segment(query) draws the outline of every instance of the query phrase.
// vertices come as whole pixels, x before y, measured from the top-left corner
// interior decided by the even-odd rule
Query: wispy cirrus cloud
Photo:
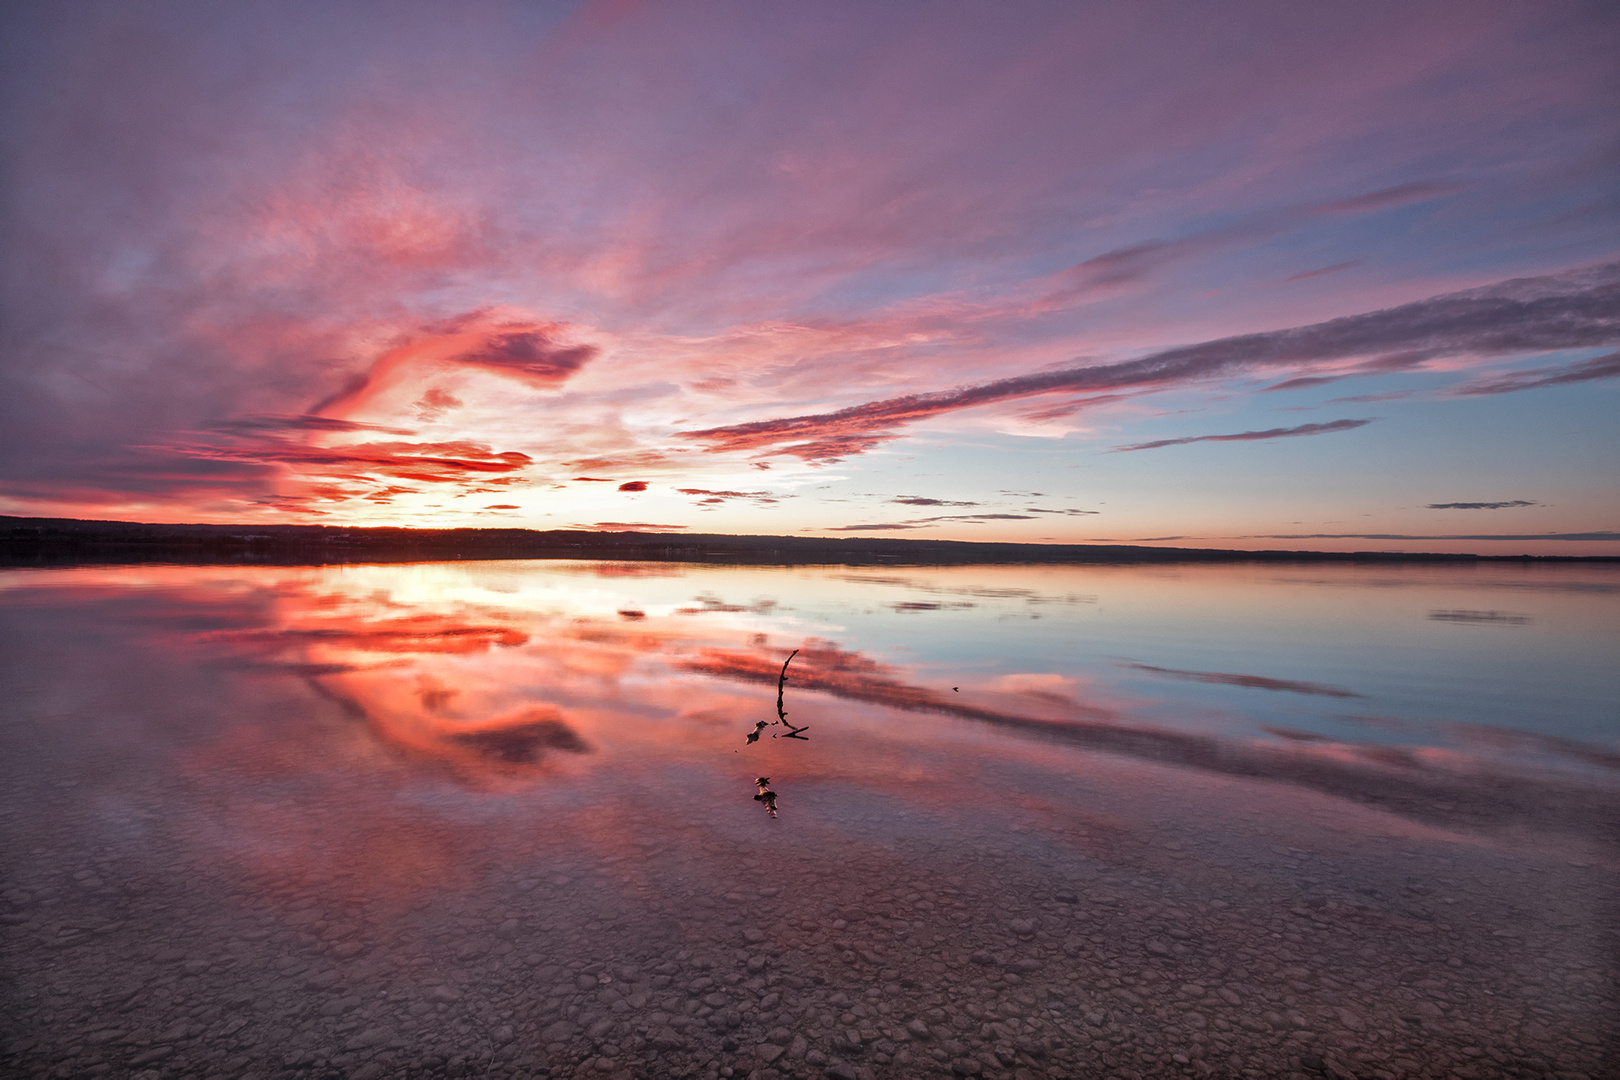
[[[1284,226],[1280,221],[1270,218],[1173,239],[1148,241],[1114,249],[1090,258],[1053,275],[1043,283],[1050,289],[1035,305],[1038,310],[1059,307],[1115,292],[1142,282],[1151,275],[1178,264],[1208,257],[1224,249],[1274,233]]]
[[[1538,505],[1535,501],[1527,500],[1508,500],[1488,502],[1458,502],[1425,504],[1427,509],[1497,510],[1495,509],[1526,507]]]
[[[1033,514],[1001,513],[987,513],[960,515],[945,515],[887,523],[867,523],[828,527],[822,531],[841,532],[861,532],[903,530],[910,530],[935,527],[945,522],[981,523],[991,521],[1022,520],[1034,520]]]
[[[697,504],[700,508],[711,509],[738,500],[745,500],[759,507],[776,505],[785,497],[789,498],[793,496],[777,496],[769,491],[741,491],[726,489],[676,488],[678,493],[698,498]]]
[[[403,436],[413,436],[417,434],[415,430],[312,415],[252,415],[225,420],[211,426],[210,430],[231,433],[290,432],[332,432],[336,433],[375,432]]]
[[[1269,368],[1359,360],[1370,370],[1408,370],[1442,358],[1495,356],[1541,350],[1598,346],[1620,341],[1620,315],[1611,299],[1620,280],[1620,263],[1611,263],[1559,275],[1517,279],[1371,312],[1283,330],[1246,334],[1162,350],[1139,359],[1018,376],[951,390],[904,395],[828,412],[677,432],[678,437],[703,444],[707,451],[792,455],[807,461],[831,461],[865,452],[900,435],[911,424],[946,413],[1041,395],[1125,390],[1148,392]],[[1578,378],[1608,377],[1586,372]]]
[[[1329,422],[1306,424],[1288,428],[1278,428],[1230,434],[1186,437],[1160,440],[1112,448],[1111,453],[1136,451],[1205,442],[1252,441],[1323,434],[1352,430],[1371,424],[1374,419],[1346,419]]]
[[[1046,283],[1055,286],[1035,306],[1040,309],[1093,298],[1137,284],[1156,273],[1177,264],[1207,258],[1227,248],[1260,240],[1284,231],[1311,216],[1354,215],[1433,200],[1462,191],[1463,185],[1413,182],[1314,205],[1260,214],[1245,222],[1175,238],[1148,241],[1109,250],[1051,276]],[[1350,260],[1286,277],[1281,283],[1305,280],[1359,266],[1359,260]]]
[[[459,482],[471,477],[508,474],[521,470],[533,461],[528,455],[515,451],[497,452],[479,443],[459,441],[438,443],[377,442],[330,447],[286,443],[252,446],[212,446],[200,444],[182,444],[165,448],[203,459],[296,466],[314,472],[365,472],[427,482]]]
[[[1260,392],[1266,393],[1271,392],[1304,389],[1308,389],[1337,382],[1346,377],[1341,374],[1331,376],[1304,376],[1293,378],[1262,388]]]
[[[1295,273],[1282,279],[1277,284],[1286,284],[1310,279],[1350,269],[1360,265],[1360,260],[1350,260],[1312,270]]]
[[[1550,386],[1565,385],[1620,377],[1620,352],[1601,357],[1564,365],[1531,369],[1476,379],[1452,388],[1449,393],[1456,396],[1477,396],[1510,393]]]
[[[1395,186],[1339,200],[1323,203],[1310,208],[1309,213],[1325,215],[1364,213],[1404,205],[1429,201],[1463,191],[1463,185],[1426,182],[1414,182]],[[1341,264],[1321,272],[1339,269],[1351,264]]]
[[[437,488],[457,497],[483,493],[505,492],[510,486],[527,482],[523,473],[533,459],[518,451],[497,452],[483,444],[463,440],[440,442],[372,442],[327,446],[276,438],[226,444],[199,442],[175,443],[158,449],[169,455],[180,455],[206,462],[257,466],[274,472],[281,478],[275,491],[255,497],[254,503],[270,509],[323,516],[341,504],[383,507],[395,505],[401,498]]]

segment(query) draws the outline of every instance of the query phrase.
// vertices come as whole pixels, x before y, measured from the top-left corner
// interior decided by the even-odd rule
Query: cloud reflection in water
[[[1355,680],[1281,677],[1335,671],[1336,653],[1302,656],[1272,644],[1279,637],[1343,632],[1300,622],[1321,604],[1321,588],[1293,609],[1301,584],[1278,569],[1260,594],[1240,567],[1185,572],[1160,568],[958,568],[856,577],[839,568],[792,570],[546,562],[307,568],[143,568],[53,571],[11,576],[12,586],[53,587],[83,602],[120,606],[141,595],[145,629],[214,667],[303,680],[371,733],[380,748],[474,787],[496,789],[606,769],[627,774],[683,763],[711,773],[794,774],[795,783],[851,775],[848,757],[859,745],[863,775],[911,775],[940,765],[929,754],[1024,755],[1010,740],[1116,754],[1240,777],[1261,777],[1375,802],[1418,817],[1439,800],[1488,818],[1566,819],[1588,805],[1562,797],[1549,810],[1534,770],[1553,767],[1612,773],[1617,752],[1570,731],[1521,731],[1449,717],[1402,716],[1394,692],[1411,672],[1363,669]],[[797,724],[819,724],[817,749],[783,765],[766,740],[743,748],[749,759],[731,760],[744,732],[772,715],[771,689],[792,649],[799,649],[790,679]],[[1160,643],[1219,612],[1232,667],[1277,671],[1255,676],[1194,667]],[[1448,592],[1480,585],[1414,570],[1415,604],[1386,587],[1372,594],[1403,610],[1477,613]],[[1309,698],[1366,698],[1386,723],[1358,724]],[[1016,615],[1038,609],[1059,620],[1039,637],[1018,629]],[[1559,577],[1541,597],[1578,607],[1588,596]],[[1256,598],[1237,621],[1219,608],[1233,586]],[[1121,648],[1142,656],[1151,645],[1164,663],[1114,661]],[[1132,616],[1099,631],[1102,609],[1134,609]],[[975,596],[972,607],[915,598],[943,595]],[[1147,693],[1121,670],[1158,678]],[[1219,691],[1173,689],[1174,683],[1217,684]],[[1267,693],[1236,699],[1245,690],[1290,691],[1289,701]],[[1464,650],[1451,661],[1464,671],[1474,656]]]

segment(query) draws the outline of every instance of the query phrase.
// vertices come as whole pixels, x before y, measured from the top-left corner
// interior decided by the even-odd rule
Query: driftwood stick
[[[807,730],[809,726],[797,727],[787,720],[783,700],[786,674],[788,665],[797,653],[797,649],[785,660],[779,680],[777,708],[780,723],[788,729],[787,733],[781,737],[803,741],[808,741],[808,737],[800,733]]]
[[[793,727],[786,720],[783,697],[788,666],[799,650],[795,649],[784,662],[779,679],[777,706],[777,710],[780,722],[786,726]]]

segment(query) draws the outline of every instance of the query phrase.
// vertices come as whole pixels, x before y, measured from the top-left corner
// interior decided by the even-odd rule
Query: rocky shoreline
[[[971,826],[891,806],[882,819],[847,816],[835,839],[827,827],[776,833],[762,813],[720,822],[629,821],[635,841],[610,855],[550,829],[517,854],[502,844],[473,853],[476,881],[406,894],[342,871],[277,882],[191,861],[188,843],[147,844],[139,861],[112,848],[10,850],[1,924],[8,988],[0,1062],[7,1075],[158,1077],[814,1077],[1005,1076],[1601,1077],[1616,1058],[1612,867],[1431,837],[1291,847],[1160,824],[1153,844],[1132,848],[1100,822],[1065,850],[1016,815]],[[8,837],[58,830],[95,812],[74,787],[54,788],[38,821],[9,809]],[[831,791],[799,798],[798,812],[812,816],[845,800]],[[1529,877],[1543,906],[1523,909]]]

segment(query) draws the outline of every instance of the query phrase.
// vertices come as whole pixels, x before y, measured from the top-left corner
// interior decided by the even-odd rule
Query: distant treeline
[[[1231,562],[1248,561],[1373,562],[1469,562],[1533,558],[1537,561],[1620,561],[1601,557],[1504,557],[1373,552],[1246,551],[1097,544],[1036,544],[878,538],[846,538],[483,528],[430,529],[304,525],[159,524],[0,516],[0,562],[11,565],[93,562],[254,562],[296,564],[513,558],[545,558],[678,561],[779,565],[806,564],[906,564]]]

